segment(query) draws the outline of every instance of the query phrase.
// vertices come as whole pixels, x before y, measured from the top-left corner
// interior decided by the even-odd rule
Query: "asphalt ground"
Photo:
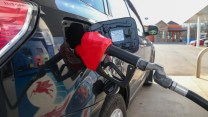
[[[198,55],[201,50],[205,48],[201,47],[198,48],[194,46],[189,45],[177,44],[154,44],[155,46],[156,53],[155,62],[163,66],[164,67],[167,74],[173,76],[194,76],[196,73],[196,64]],[[201,74],[204,75],[208,75],[208,53],[206,53],[202,59],[202,65]]]
[[[195,77],[196,66],[196,62],[198,54],[203,48],[197,48],[192,46],[179,44],[155,44],[156,54],[155,61],[164,67],[166,71],[167,75],[177,82],[200,95],[208,100],[208,64],[207,59],[208,55],[206,54],[202,62],[202,70],[201,74],[203,75],[200,79]],[[137,94],[134,100],[131,104],[127,112],[128,117],[208,117],[208,112],[193,102],[186,98],[174,92],[167,89],[161,88],[158,84],[154,83],[151,87],[143,87]]]

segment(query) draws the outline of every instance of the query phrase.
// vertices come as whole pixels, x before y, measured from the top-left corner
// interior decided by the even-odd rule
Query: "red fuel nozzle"
[[[112,40],[108,38],[103,36],[97,32],[86,32],[82,38],[81,40],[81,44],[75,47],[75,52],[76,50],[77,55],[79,55],[86,66],[88,68],[94,71],[95,71],[102,76],[107,79],[122,87],[126,87],[131,79],[133,75],[135,68],[132,67],[134,66],[128,66],[128,74],[126,74],[126,76],[120,71],[114,63],[110,62],[106,63],[101,65],[102,59],[103,59],[105,54],[108,54],[119,58],[120,59],[130,63],[134,62],[135,60],[138,60],[138,57],[130,53],[117,47],[112,44]],[[103,67],[104,69],[108,66],[115,70],[115,72],[121,77],[119,78],[114,76],[112,77],[105,73],[107,72],[103,71]],[[131,58],[135,58],[136,57],[136,59],[134,60]],[[136,64],[138,62],[137,61],[134,63]]]
[[[131,79],[134,73],[139,57],[127,51],[115,46],[112,44],[112,40],[108,38],[103,36],[97,32],[86,32],[83,36],[81,40],[81,44],[76,46],[75,49],[75,50],[78,56],[79,55],[86,66],[88,68],[96,72],[105,78],[113,82],[122,87],[126,87]],[[106,54],[117,57],[118,58],[128,63],[133,64],[130,66],[128,66],[127,71],[128,72],[125,76],[115,64],[111,62],[100,64],[105,54]],[[119,77],[114,76],[112,77],[107,74],[106,73],[103,69],[104,69],[109,66],[117,73]]]
[[[78,56],[79,55],[82,59],[82,60],[86,66],[88,68],[94,71],[96,71],[97,68],[102,60],[105,53],[109,55],[114,56],[132,65],[136,66],[136,65],[138,61],[139,57],[127,51],[115,46],[112,44],[112,40],[108,38],[101,35],[100,33],[96,32],[86,32],[83,36],[81,40],[81,44],[75,47],[75,50]]]
[[[108,38],[103,36],[97,32],[86,32],[83,36],[81,40],[81,44],[75,47],[75,52],[76,50],[77,55],[79,55],[82,59],[87,68],[92,69],[90,70],[96,71],[96,70],[98,66],[102,60],[102,59],[105,54],[107,48],[112,44],[112,40]]]

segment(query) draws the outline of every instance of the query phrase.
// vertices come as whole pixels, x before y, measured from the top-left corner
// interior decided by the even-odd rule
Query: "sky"
[[[173,21],[174,21],[177,23],[182,24],[196,13],[208,5],[208,0],[131,0],[138,12],[141,18],[144,25],[154,25],[160,21],[161,20],[165,21],[167,23],[172,20]]]

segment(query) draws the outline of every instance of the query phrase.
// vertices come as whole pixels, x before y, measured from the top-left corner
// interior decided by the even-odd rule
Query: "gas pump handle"
[[[136,69],[137,68],[131,65],[128,65],[127,72],[127,74],[125,75],[121,72],[115,64],[111,62],[105,63],[101,62],[103,63],[100,63],[96,70],[96,72],[105,78],[120,86],[121,87],[127,87],[130,81],[131,80]],[[117,77],[113,75],[112,77],[103,70],[106,68],[109,67],[113,69],[120,77],[120,78]]]

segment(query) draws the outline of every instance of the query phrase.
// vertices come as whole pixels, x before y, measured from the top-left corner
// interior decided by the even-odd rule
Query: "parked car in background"
[[[204,42],[204,46],[207,47],[208,47],[208,38],[206,38]]]
[[[200,39],[199,41],[200,45],[199,43],[200,46],[204,46],[204,43],[206,39]],[[190,45],[196,46],[197,40],[194,40],[190,42]]]
[[[110,95],[108,92],[115,88],[115,84],[114,84],[102,77],[94,71],[86,68],[83,64],[79,57],[77,57],[72,49],[69,45],[67,39],[71,38],[75,41],[82,37],[83,33],[93,24],[100,21],[104,21],[126,17],[132,17],[136,22],[139,40],[139,44],[133,53],[151,62],[154,62],[155,50],[151,42],[144,37],[148,35],[144,30],[143,25],[139,16],[134,7],[129,0],[32,0],[24,2],[24,0],[2,0],[0,6],[0,59],[0,117],[57,117],[61,116],[74,117],[110,117],[118,116],[121,117],[126,117],[126,110],[140,87],[144,84],[151,85],[152,79],[153,71],[142,71],[138,69],[135,69],[133,77],[128,86],[124,88],[121,87],[116,89],[116,92]],[[127,66],[130,65],[121,61],[114,63],[118,66],[123,69],[123,73],[128,74]],[[34,31],[32,26],[29,26],[28,30],[20,27],[26,27],[28,26],[23,24],[32,24],[31,21],[36,15],[40,17],[38,22],[33,24],[35,28]],[[23,41],[17,34],[29,33],[30,32],[34,33],[24,37],[31,37]],[[18,42],[12,46],[9,44],[13,43],[13,38],[15,38]],[[41,7],[40,11],[32,5]],[[47,62],[53,58],[54,60],[51,64]],[[9,46],[9,53],[4,48]],[[66,21],[70,23],[66,27],[65,23]],[[36,10],[32,11],[34,7]],[[108,71],[113,74],[114,72]]]

